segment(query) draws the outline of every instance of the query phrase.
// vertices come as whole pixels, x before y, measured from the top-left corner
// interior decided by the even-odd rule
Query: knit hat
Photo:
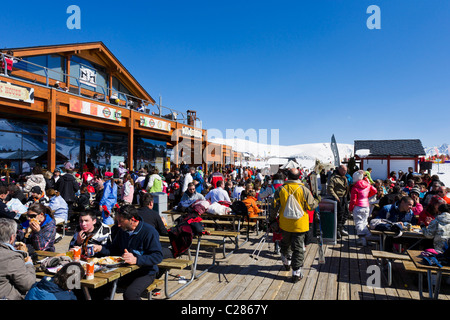
[[[410,191],[410,195],[412,193],[416,193],[420,195],[420,193],[421,193],[419,188],[417,187],[413,187]]]
[[[357,170],[359,171],[354,172],[353,177],[353,182],[355,183],[359,181],[364,179],[364,172],[361,170]]]

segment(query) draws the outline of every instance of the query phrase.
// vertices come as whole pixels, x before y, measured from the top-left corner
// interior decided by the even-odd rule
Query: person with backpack
[[[149,176],[149,180],[147,186],[147,191],[151,193],[160,192],[162,192],[162,185],[163,187],[162,179],[157,168],[154,168],[152,175]]]
[[[276,221],[278,215],[278,217],[282,238],[280,245],[280,249],[282,262],[286,270],[292,269],[292,280],[294,283],[303,278],[302,270],[304,259],[304,243],[306,235],[309,230],[309,216],[306,211],[313,211],[318,205],[318,201],[315,200],[310,190],[299,180],[300,176],[300,171],[296,168],[288,170],[288,179],[283,185],[276,189],[270,208],[269,221],[269,225]]]

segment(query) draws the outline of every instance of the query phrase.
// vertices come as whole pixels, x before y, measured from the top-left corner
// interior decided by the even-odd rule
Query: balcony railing
[[[188,125],[192,125],[197,128],[202,128],[202,123],[198,118],[191,120],[189,114],[174,109],[157,104],[129,94],[117,90],[110,87],[107,87],[92,83],[86,84],[87,82],[80,78],[45,67],[4,53],[0,53],[0,75],[15,78],[35,84],[58,89],[76,95],[109,104],[133,110],[143,114],[171,120]],[[26,77],[18,74],[17,69],[31,73],[37,77],[31,81]],[[65,87],[66,82],[70,84],[68,88]],[[151,110],[154,106],[155,110]],[[76,85],[71,84],[76,82]]]

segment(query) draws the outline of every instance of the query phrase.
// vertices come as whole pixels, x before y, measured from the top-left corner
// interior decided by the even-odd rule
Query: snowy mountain
[[[449,144],[445,143],[438,147],[424,147],[425,152],[427,156],[431,156],[436,155],[436,148],[439,154],[439,155],[444,154],[450,155],[450,148]]]
[[[303,144],[287,146],[279,145],[270,145],[237,138],[233,139],[214,138],[209,140],[210,142],[232,146],[233,150],[244,153],[251,158],[258,159],[261,161],[252,161],[247,165],[259,167],[262,163],[273,164],[283,164],[287,162],[289,158],[293,158],[301,165],[305,167],[312,167],[317,159],[324,163],[334,163],[334,157],[332,152],[330,143],[325,143]],[[339,155],[341,159],[353,156],[353,145],[349,144],[338,144]]]

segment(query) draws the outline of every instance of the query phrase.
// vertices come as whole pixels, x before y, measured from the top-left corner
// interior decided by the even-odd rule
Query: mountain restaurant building
[[[102,42],[87,43],[7,49],[0,51],[0,164],[17,174],[26,174],[37,164],[49,170],[62,166],[68,161],[77,168],[83,169],[93,164],[102,170],[115,170],[122,160],[131,171],[155,166],[161,171],[166,167],[179,164],[180,152],[174,152],[181,136],[180,132],[186,132],[182,139],[204,150],[207,139],[206,131],[201,128],[195,111],[181,112],[159,105],[119,61]],[[192,165],[203,165],[203,159],[192,157]]]

